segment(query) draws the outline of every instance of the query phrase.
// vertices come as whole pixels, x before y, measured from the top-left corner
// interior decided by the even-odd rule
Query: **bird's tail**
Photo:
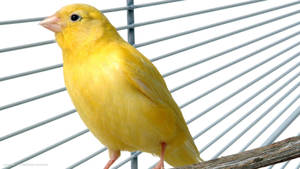
[[[166,162],[167,162],[174,167],[179,167],[194,164],[198,163],[203,161],[200,157],[199,151],[198,151],[196,146],[194,145],[193,141],[188,140],[183,143],[185,144],[176,145],[174,144],[169,146],[167,149],[165,157]]]

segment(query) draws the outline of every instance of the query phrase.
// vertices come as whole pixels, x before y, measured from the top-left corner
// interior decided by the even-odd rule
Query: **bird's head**
[[[46,18],[40,22],[40,25],[54,32],[56,37],[56,40],[61,48],[67,50],[86,46],[101,39],[105,39],[105,37],[109,37],[118,35],[115,29],[101,12],[95,8],[89,5],[83,4],[71,4],[73,5],[68,5],[62,8],[53,15]]]

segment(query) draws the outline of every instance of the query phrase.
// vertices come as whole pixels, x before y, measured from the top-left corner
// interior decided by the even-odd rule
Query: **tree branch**
[[[296,158],[300,157],[300,136],[294,137],[286,139],[282,141],[278,142],[259,148],[247,151],[232,155],[227,156],[212,160],[189,166],[181,167],[177,169],[209,169],[213,168],[222,169],[228,168],[233,169],[250,169],[263,167],[290,160]]]

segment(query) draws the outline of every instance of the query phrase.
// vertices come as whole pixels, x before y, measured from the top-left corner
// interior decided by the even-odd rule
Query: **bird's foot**
[[[105,169],[109,169],[112,164],[118,159],[120,155],[120,151],[117,151],[109,149],[109,155],[110,159],[104,168]]]
[[[153,168],[156,169],[164,169],[164,162],[163,161],[159,161],[159,163]]]
[[[161,145],[161,155],[159,163],[153,168],[155,169],[164,169],[164,158],[166,146],[167,144],[164,142],[162,142]]]

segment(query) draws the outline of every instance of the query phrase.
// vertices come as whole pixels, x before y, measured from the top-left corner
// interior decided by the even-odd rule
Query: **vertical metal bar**
[[[127,11],[127,25],[131,25],[134,24],[134,10],[133,6],[134,4],[134,0],[127,0],[127,6],[129,7]],[[135,43],[134,28],[133,26],[132,28],[128,28],[128,42],[132,45],[136,44]]]
[[[134,4],[134,0],[127,0],[127,7],[129,7],[127,11],[127,25],[131,25],[134,24],[134,7],[133,9]],[[136,44],[135,43],[135,38],[134,27],[128,29],[128,43],[130,43],[132,45]],[[131,159],[131,169],[137,169],[138,167],[138,158],[136,155],[135,157]],[[131,155],[135,154],[135,152],[132,152]]]

